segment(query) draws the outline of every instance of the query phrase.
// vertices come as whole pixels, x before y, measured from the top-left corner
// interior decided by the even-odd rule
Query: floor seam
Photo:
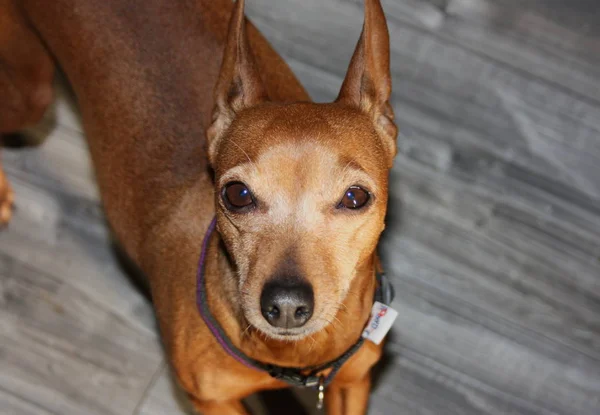
[[[149,381],[133,411],[131,415],[139,415],[142,406],[147,400],[149,394],[151,390],[158,380],[163,371],[166,366],[166,362],[164,358],[160,362],[156,371],[154,372]]]

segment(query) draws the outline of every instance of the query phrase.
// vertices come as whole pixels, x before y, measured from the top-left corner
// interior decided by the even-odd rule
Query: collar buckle
[[[275,366],[270,366],[268,372],[273,378],[284,381],[294,386],[301,387],[313,387],[318,385],[321,379],[317,376],[312,374],[306,375],[302,374],[299,370],[295,369],[279,367]]]

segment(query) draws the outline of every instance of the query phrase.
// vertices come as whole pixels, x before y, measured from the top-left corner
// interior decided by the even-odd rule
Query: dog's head
[[[389,38],[384,15],[378,0],[366,0],[364,28],[337,100],[332,104],[292,103],[280,104],[269,101],[246,37],[242,0],[238,0],[231,19],[227,44],[216,92],[216,105],[212,124],[207,133],[209,158],[215,173],[217,217],[218,229],[237,272],[242,311],[249,323],[272,339],[298,339],[320,330],[332,321],[348,294],[353,278],[372,278],[373,257],[380,234],[383,230],[387,199],[388,174],[396,151],[396,130],[390,105]]]

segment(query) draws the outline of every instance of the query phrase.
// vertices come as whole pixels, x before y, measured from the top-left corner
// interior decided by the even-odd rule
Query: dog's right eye
[[[252,194],[246,185],[240,182],[230,182],[223,189],[222,198],[227,208],[234,211],[239,211],[254,206],[255,202]]]
[[[366,190],[359,186],[352,186],[347,189],[342,199],[338,204],[338,208],[344,208],[353,210],[357,210],[365,207],[370,200],[370,193]]]

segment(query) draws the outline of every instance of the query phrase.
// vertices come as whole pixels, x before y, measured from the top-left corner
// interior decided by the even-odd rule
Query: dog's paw
[[[3,170],[2,170],[0,166],[0,227],[7,225],[11,218],[12,214],[12,208],[14,200],[14,193]]]

